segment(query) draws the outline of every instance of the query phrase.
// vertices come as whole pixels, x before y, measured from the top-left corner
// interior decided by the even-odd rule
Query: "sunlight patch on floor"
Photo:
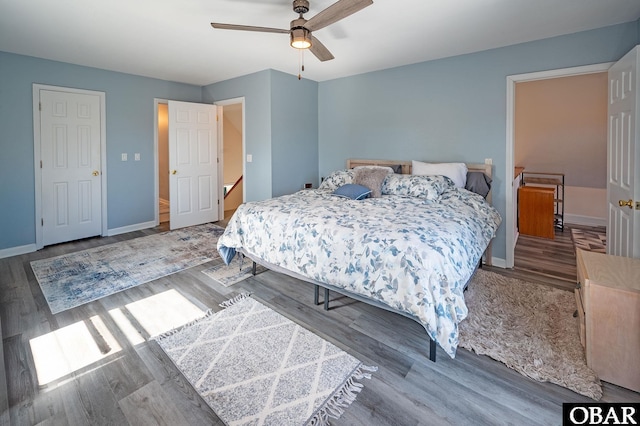
[[[145,342],[145,339],[135,327],[131,323],[124,313],[120,308],[109,310],[110,315],[119,328],[130,342],[130,344],[134,346]]]
[[[149,336],[154,337],[177,328],[204,316],[206,312],[199,308],[174,289],[172,289],[126,305],[125,309],[144,329]],[[139,343],[141,337],[124,313],[119,309],[109,311],[114,320],[125,333],[133,345]]]
[[[30,340],[30,345],[36,369],[39,386],[45,385],[81,369],[117,352],[121,351],[121,347],[102,321],[99,316],[93,316],[87,321],[80,321]]]
[[[74,323],[30,340],[30,346],[36,368],[38,383],[42,386],[67,376],[122,350],[121,346],[113,336],[99,316],[94,316],[87,320]],[[133,345],[145,342],[145,337],[154,337],[182,326],[204,316],[206,312],[201,309],[175,290],[172,289],[109,311],[112,318],[122,332]]]

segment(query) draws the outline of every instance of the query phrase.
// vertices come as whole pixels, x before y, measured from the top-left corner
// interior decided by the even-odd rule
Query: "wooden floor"
[[[515,264],[513,270],[506,271],[498,269],[492,269],[496,272],[505,272],[509,275],[530,281],[553,286],[559,288],[573,291],[576,284],[576,266],[575,251],[571,236],[571,226],[588,230],[605,232],[604,227],[593,227],[570,225],[561,230],[556,227],[554,239],[550,240],[545,238],[535,237],[520,234],[515,250]]]
[[[218,304],[243,291],[250,291],[259,300],[349,352],[367,364],[380,367],[355,401],[334,425],[376,425],[561,424],[562,402],[591,401],[556,385],[535,382],[488,358],[459,349],[455,359],[451,359],[438,347],[436,364],[426,359],[428,345],[423,328],[409,319],[333,294],[332,307],[328,312],[313,304],[313,290],[311,285],[269,271],[228,288],[218,285],[200,271],[221,261],[205,264],[55,315],[51,314],[30,266],[30,261],[163,231],[159,228],[111,237],[91,239],[48,247],[38,252],[0,260],[0,309],[9,410],[0,419],[10,419],[11,425],[157,425],[211,425],[222,424],[195,392],[154,341],[135,341],[112,313],[127,305],[173,289],[200,309],[219,309]],[[30,341],[75,324],[94,325],[102,322],[119,345],[121,350],[105,347],[103,359],[78,369],[44,385],[39,383]],[[520,237],[516,251],[516,269],[489,268],[497,272],[568,289],[574,286],[575,263],[569,230],[552,241]],[[640,394],[605,383],[604,401],[640,401]],[[148,335],[139,321],[131,321],[143,336]]]

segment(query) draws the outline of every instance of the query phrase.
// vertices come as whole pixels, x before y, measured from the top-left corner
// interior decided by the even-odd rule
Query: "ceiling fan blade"
[[[331,53],[318,39],[311,35],[312,46],[308,49],[321,61],[325,61],[334,59],[334,57]]]
[[[306,22],[305,27],[310,31],[316,31],[340,20],[374,3],[372,0],[340,0],[333,4],[317,14]]]
[[[251,26],[230,24],[216,23],[211,22],[211,27],[218,29],[239,30],[248,31],[263,32],[280,33],[289,34],[290,30],[281,29],[265,27]]]

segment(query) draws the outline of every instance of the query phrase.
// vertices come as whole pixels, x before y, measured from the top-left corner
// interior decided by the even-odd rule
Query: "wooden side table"
[[[587,363],[602,380],[636,391],[640,393],[640,259],[629,258],[585,251],[577,249],[577,266],[578,284],[575,292],[580,320],[580,333],[586,356]]]
[[[524,186],[531,184],[542,186],[555,188],[554,213],[554,225],[559,229],[564,230],[564,206],[565,190],[564,185],[565,178],[564,173],[544,172],[523,171],[522,182]]]
[[[554,227],[554,204],[555,188],[533,186],[527,185],[519,188],[518,193],[519,227],[519,232],[522,234],[541,237],[545,238],[554,239],[555,234]]]

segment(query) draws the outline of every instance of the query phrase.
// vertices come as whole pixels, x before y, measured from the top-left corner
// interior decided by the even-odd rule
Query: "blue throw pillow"
[[[342,197],[349,198],[353,200],[361,200],[366,198],[370,195],[372,191],[368,188],[364,186],[356,184],[346,184],[337,188],[332,194]]]

